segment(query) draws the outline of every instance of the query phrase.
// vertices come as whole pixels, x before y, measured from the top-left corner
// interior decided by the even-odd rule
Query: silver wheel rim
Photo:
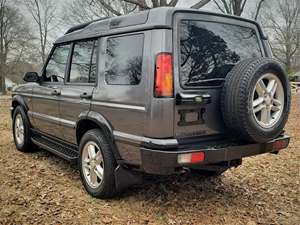
[[[104,172],[104,162],[102,153],[100,149],[96,143],[92,141],[88,141],[85,145],[83,149],[82,156],[82,170],[86,181],[89,186],[93,188],[98,188],[101,184],[103,180]]]
[[[14,129],[15,131],[15,137],[17,144],[22,145],[23,145],[24,141],[24,125],[21,114],[18,114],[15,119]]]
[[[252,100],[251,104],[254,117],[256,121],[261,127],[265,128],[269,128],[275,125],[279,120],[281,118],[284,106],[284,99],[285,99],[283,86],[279,78],[275,75],[271,73],[267,73],[260,78],[256,84],[252,96]]]

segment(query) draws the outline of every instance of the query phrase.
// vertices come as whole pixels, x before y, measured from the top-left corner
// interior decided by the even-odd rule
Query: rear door
[[[220,95],[225,78],[228,73],[236,63],[247,58],[258,57],[263,56],[262,50],[262,46],[259,40],[257,28],[254,24],[234,19],[198,14],[177,14],[175,18],[176,23],[173,34],[174,45],[174,66],[175,88],[176,101],[174,118],[175,136],[182,137],[213,135],[224,133],[224,125],[220,107]]]
[[[60,109],[61,127],[62,132],[63,136],[63,139],[71,143],[76,144],[76,135],[75,126],[81,113],[89,112],[94,88],[96,84],[97,65],[96,63],[97,59],[98,47],[98,39],[92,40],[79,41],[72,43],[72,48],[70,60],[70,65],[68,70],[67,75],[66,81],[64,85],[61,89],[59,111]]]

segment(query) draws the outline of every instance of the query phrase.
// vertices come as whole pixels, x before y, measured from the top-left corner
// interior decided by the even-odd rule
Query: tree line
[[[17,0],[13,3],[7,0],[0,0],[0,92],[5,90],[5,76],[17,83],[21,82],[23,73],[28,70],[37,70],[46,60],[48,52],[57,36],[61,35],[67,27],[90,21],[100,17],[115,16],[121,15],[163,6],[172,7],[178,6],[180,0],[70,0],[65,3],[61,2],[59,6],[56,0]],[[300,70],[300,0],[199,0],[186,7],[200,9],[207,6],[216,12],[245,17],[258,21],[263,27],[268,36],[273,51],[274,57],[284,65],[289,72]]]

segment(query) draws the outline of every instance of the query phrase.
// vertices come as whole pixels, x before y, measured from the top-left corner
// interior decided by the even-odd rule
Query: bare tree
[[[176,6],[179,0],[73,0],[69,6],[68,4],[68,11],[67,15],[63,19],[68,25],[85,22],[101,17],[110,16],[117,16],[130,13],[130,12],[144,10],[159,7],[165,6],[174,7]],[[197,0],[199,1],[189,7],[193,8],[198,9],[209,3],[212,0]]]
[[[63,17],[64,24],[71,25],[83,23],[96,19],[100,17],[107,17],[117,15],[127,14],[137,10],[137,6],[127,2],[123,1],[117,1],[111,0],[106,2],[110,7],[110,8],[114,9],[114,14],[111,9],[104,7],[100,1],[73,0],[71,3],[65,3],[65,7],[67,11]]]
[[[276,58],[286,65],[286,69],[291,72],[293,59],[298,51],[300,51],[300,0],[278,0],[277,5],[271,5],[271,1],[268,7],[273,9],[265,12],[265,17],[263,21],[263,24],[266,30],[266,31],[270,33],[270,39],[274,55]]]
[[[56,14],[56,9],[55,5],[56,5],[54,0],[24,0],[24,3],[26,7],[31,15],[34,21],[38,27],[39,36],[40,44],[40,54],[42,62],[45,63],[47,51],[47,47],[49,35],[49,31],[53,29],[57,25],[55,20]]]
[[[236,15],[237,16],[241,16],[243,13],[245,9],[246,3],[250,2],[247,0],[213,0],[213,1],[220,11],[226,14]],[[262,8],[262,6],[265,0],[258,0],[256,6],[254,16],[254,18],[256,21]]]
[[[12,6],[8,4],[7,0],[0,0],[0,87],[2,90],[2,92],[5,92],[5,77],[8,72],[7,67],[8,60],[11,58],[20,57],[25,52],[20,50],[26,47],[28,42],[31,38],[30,31],[29,27],[21,13],[17,9]]]

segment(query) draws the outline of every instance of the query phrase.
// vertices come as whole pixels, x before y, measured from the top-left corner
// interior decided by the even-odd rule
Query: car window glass
[[[92,55],[93,53],[94,41],[86,41],[82,42],[78,42],[74,44],[74,47],[72,56],[70,74],[68,82],[77,83],[89,83],[90,81],[90,77],[89,79],[90,74]],[[95,74],[92,75],[95,77]],[[94,66],[95,68],[95,63]]]
[[[55,47],[55,48],[47,65],[45,71],[44,77],[44,81],[51,82],[62,82],[64,81],[66,66],[70,49],[70,45],[62,45],[64,46],[59,46]]]
[[[184,86],[217,86],[221,85],[225,77],[235,64],[244,59],[255,57],[261,57],[262,55],[255,29],[230,24],[200,21],[185,20],[181,22],[180,29],[180,69],[181,81]]]
[[[144,36],[141,34],[137,35],[134,35],[118,37],[110,38],[107,40],[106,61],[105,65],[106,69],[105,78],[107,84],[130,85],[136,85],[140,83],[141,77],[142,68],[143,46],[143,42]]]

